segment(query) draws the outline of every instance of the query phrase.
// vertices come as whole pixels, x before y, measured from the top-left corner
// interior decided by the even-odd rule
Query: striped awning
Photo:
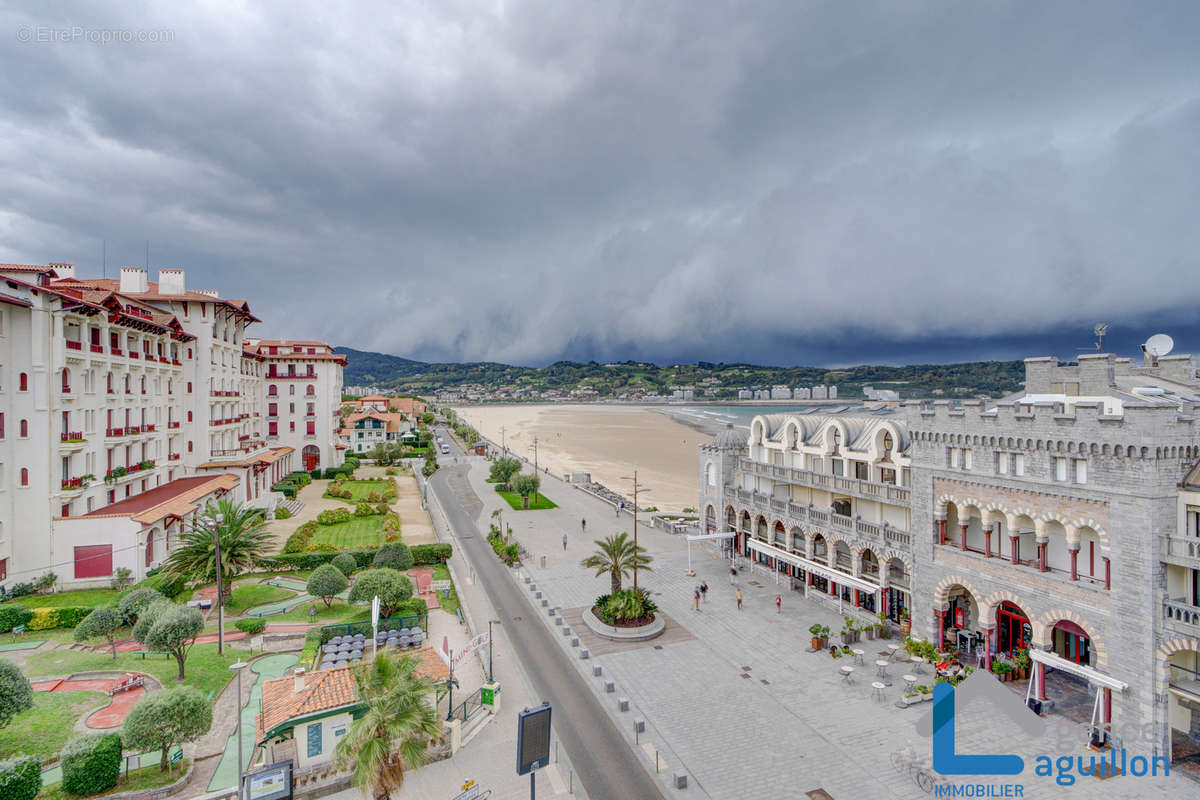
[[[876,583],[848,574],[753,538],[749,538],[745,541],[747,547],[768,556],[775,558],[843,585],[862,591],[874,593],[882,588],[881,584]]]

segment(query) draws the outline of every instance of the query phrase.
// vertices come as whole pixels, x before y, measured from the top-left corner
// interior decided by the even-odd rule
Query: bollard
[[[602,675],[603,671],[602,665],[598,664],[593,664],[593,676],[597,677]]]
[[[538,586],[534,583],[530,583],[529,586],[530,591],[536,591],[537,587]]]
[[[634,723],[635,733],[641,733],[645,732],[645,719],[635,719]]]
[[[674,787],[677,789],[687,789],[687,774],[684,772],[674,772]]]
[[[580,645],[580,641],[578,637],[572,637],[571,642],[571,646],[573,647],[577,647]]]
[[[525,575],[524,578],[524,583],[528,584],[531,583],[531,578],[529,575]]]
[[[548,605],[548,601],[546,598],[542,598],[541,601],[541,606],[543,607],[547,607]]]
[[[556,616],[556,609],[552,607],[548,609],[548,615],[552,617]]]
[[[581,649],[580,654],[580,659],[587,659],[591,656],[588,649]]]
[[[535,591],[535,599],[542,599],[543,595],[541,591],[537,591],[536,593]]]
[[[540,556],[540,566],[544,569],[546,566],[546,557],[547,556],[544,555]]]
[[[613,693],[615,690],[615,681],[605,681],[604,687],[606,693]]]
[[[618,705],[619,711],[624,712],[628,712],[630,702],[628,698],[619,698]]]
[[[563,631],[564,635],[569,636],[572,634],[571,628],[569,626],[565,626]]]
[[[563,619],[560,617],[556,617],[555,619],[555,623],[558,627],[563,625]]]

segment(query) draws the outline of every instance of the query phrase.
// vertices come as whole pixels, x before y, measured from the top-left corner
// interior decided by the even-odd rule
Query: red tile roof
[[[262,710],[257,719],[258,741],[263,742],[267,735],[288,721],[314,714],[354,705],[359,702],[354,667],[350,665],[304,674],[303,687],[299,692],[295,691],[295,677],[291,676],[265,681],[262,688]]]
[[[219,490],[230,490],[239,484],[239,479],[231,473],[213,476],[196,476],[180,478],[149,490],[141,494],[98,509],[76,518],[129,517],[143,524],[155,522],[168,516],[181,516],[199,508],[197,500],[212,492]]]
[[[214,297],[203,293],[189,290],[179,294],[161,294],[156,281],[147,281],[147,291],[143,293],[121,293],[119,279],[64,279],[52,282],[53,288],[86,288],[110,292],[135,301],[182,302],[204,302],[224,305],[244,314],[254,321],[259,321],[250,311],[248,303],[244,300]]]

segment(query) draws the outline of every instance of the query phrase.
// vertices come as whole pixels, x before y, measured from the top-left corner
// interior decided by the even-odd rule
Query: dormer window
[[[885,433],[883,439],[883,446],[885,453],[891,451],[893,446],[893,439],[890,433]]]

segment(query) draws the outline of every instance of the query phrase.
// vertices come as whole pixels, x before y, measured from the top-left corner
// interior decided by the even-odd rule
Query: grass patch
[[[438,602],[441,608],[451,615],[457,615],[460,605],[456,589],[453,583],[449,570],[445,564],[439,564],[434,566],[433,580],[451,580],[451,585],[450,594],[448,598],[442,596],[442,593],[438,593]]]
[[[82,716],[109,703],[109,698],[105,693],[98,691],[81,691],[77,692],[34,692],[34,707],[15,716],[6,727],[0,729],[0,760],[22,754],[36,756],[44,762],[55,759],[62,748],[75,733],[73,727]]]
[[[374,515],[365,517],[356,517],[346,522],[319,526],[309,545],[327,543],[338,549],[355,549],[368,550],[377,548],[383,544],[382,526],[385,515]]]
[[[351,495],[350,499],[340,498],[330,498],[353,504],[366,500],[368,495],[373,492],[382,495],[389,483],[386,479],[356,479],[342,482],[342,488],[350,491]]]
[[[497,494],[507,502],[513,510],[543,510],[556,508],[557,506],[543,494],[539,493],[535,498],[531,496],[528,509],[523,504],[523,498],[518,493],[503,491],[497,486]]]
[[[370,619],[370,607],[352,605],[343,600],[337,599],[333,600],[330,607],[326,608],[324,601],[317,599],[303,604],[282,614],[272,616],[264,618],[268,623],[275,622],[307,622],[325,624],[331,624],[337,622],[357,621]],[[315,616],[309,616],[312,609],[316,611]]]
[[[253,582],[245,582],[234,585],[230,603],[225,608],[225,615],[230,616],[242,615],[247,609],[267,603],[271,603],[293,597],[296,593],[284,588]]]
[[[15,602],[23,604],[30,608],[56,608],[72,606],[87,607],[95,607],[114,604],[123,592],[112,589],[84,589],[40,595],[33,595],[17,598]]]
[[[161,771],[158,763],[126,773],[122,771],[116,785],[108,794],[130,792],[156,788],[169,785],[180,778],[186,771],[191,762],[191,759],[184,759],[166,772]],[[37,796],[37,800],[79,800],[78,796],[65,793],[61,788],[61,783],[55,783],[43,787]]]
[[[32,679],[43,676],[59,676],[75,672],[99,670],[136,671],[152,675],[168,689],[176,685],[177,667],[175,659],[161,656],[148,656],[144,659],[134,653],[118,653],[115,661],[110,652],[95,652],[57,650],[31,655],[22,671]],[[219,692],[234,676],[228,667],[237,660],[238,655],[228,650],[224,657],[218,655],[216,643],[193,645],[186,663],[184,684],[194,686],[207,695],[209,691]]]

